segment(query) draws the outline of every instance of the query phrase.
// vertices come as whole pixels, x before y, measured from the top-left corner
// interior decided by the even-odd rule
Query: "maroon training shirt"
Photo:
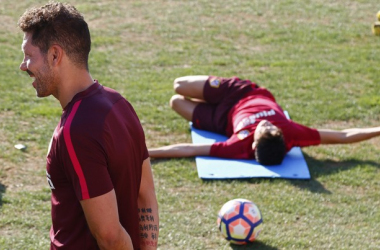
[[[51,204],[52,227],[50,231],[51,249],[68,249],[73,250],[98,249],[96,242],[90,232],[81,206],[79,201],[102,195],[114,189],[117,197],[119,217],[122,225],[130,235],[135,249],[139,249],[139,221],[137,200],[140,186],[142,162],[148,157],[144,133],[138,118],[132,106],[119,94],[113,90],[102,86],[97,81],[86,90],[76,95],[63,111],[61,119],[54,132],[47,157],[47,178],[52,191]]]

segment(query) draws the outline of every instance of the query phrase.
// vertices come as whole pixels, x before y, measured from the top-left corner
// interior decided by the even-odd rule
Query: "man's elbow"
[[[138,201],[139,207],[144,207],[148,206],[152,208],[158,208],[158,204],[154,188],[150,188],[152,189],[147,189],[141,190],[138,197]]]
[[[133,249],[133,246],[129,234],[122,228],[118,230],[102,230],[98,232],[95,233],[94,236],[95,237],[97,242],[100,249]]]

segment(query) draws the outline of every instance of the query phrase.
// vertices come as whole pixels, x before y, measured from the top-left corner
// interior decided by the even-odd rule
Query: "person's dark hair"
[[[281,164],[285,156],[286,152],[286,148],[284,139],[282,131],[278,130],[275,134],[269,132],[265,133],[258,139],[256,143],[255,154],[256,161],[263,165],[276,165]]]
[[[88,26],[83,17],[72,5],[55,2],[51,2],[39,8],[32,8],[26,11],[20,18],[18,22],[18,25],[23,32],[27,32],[32,34],[32,44],[40,49],[42,53],[46,54],[49,48],[54,44],[60,45],[72,62],[79,67],[85,67],[88,71],[88,58],[91,47],[91,39]]]

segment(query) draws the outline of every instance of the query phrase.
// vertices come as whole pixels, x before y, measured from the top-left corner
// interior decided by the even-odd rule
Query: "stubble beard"
[[[53,94],[53,89],[55,84],[54,82],[55,78],[53,73],[49,66],[45,64],[43,68],[36,74],[35,75],[35,85],[36,93],[37,97],[41,97],[40,98],[49,96]]]

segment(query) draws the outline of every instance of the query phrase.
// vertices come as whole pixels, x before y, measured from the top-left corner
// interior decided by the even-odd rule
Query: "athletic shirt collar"
[[[63,110],[63,111],[67,110],[67,108],[71,106],[76,102],[79,100],[84,98],[85,97],[89,96],[93,94],[99,89],[103,86],[99,84],[98,80],[95,79],[93,84],[88,87],[88,88],[83,91],[76,94],[73,98]]]

